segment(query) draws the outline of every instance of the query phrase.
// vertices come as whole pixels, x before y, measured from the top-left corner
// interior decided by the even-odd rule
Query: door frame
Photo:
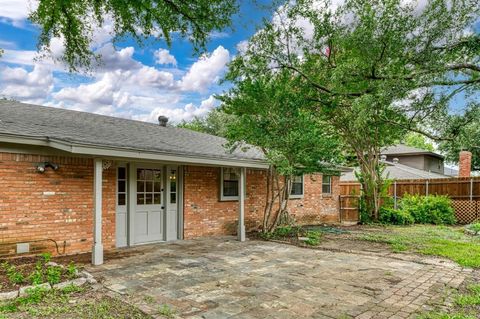
[[[115,177],[118,173],[118,167],[121,166],[126,167],[127,177],[127,239],[125,247],[128,247],[145,244],[149,244],[157,242],[163,242],[167,240],[174,240],[183,239],[183,232],[184,228],[183,221],[183,190],[184,186],[183,179],[183,167],[181,164],[142,162],[123,162],[117,162]],[[164,190],[162,193],[162,202],[164,205],[162,220],[162,240],[143,243],[135,243],[135,219],[136,197],[136,168],[154,168],[162,170],[162,181]],[[167,200],[168,192],[167,167],[177,167],[177,173],[177,226],[176,233],[173,237],[167,234],[167,216],[168,204]],[[115,196],[116,208],[118,203],[117,191],[118,185],[116,176],[115,184],[116,189]],[[116,209],[116,214],[118,213]]]

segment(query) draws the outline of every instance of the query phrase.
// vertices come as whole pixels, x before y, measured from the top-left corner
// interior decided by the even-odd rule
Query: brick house
[[[0,101],[0,252],[11,250],[15,253],[56,249],[61,253],[72,254],[92,251],[92,264],[102,264],[104,250],[156,242],[226,234],[238,234],[240,240],[244,240],[246,231],[258,229],[262,222],[265,201],[267,166],[261,154],[253,148],[229,152],[224,147],[225,140],[218,137],[166,125],[165,118],[156,124],[9,101]],[[338,221],[339,177],[313,174],[296,177],[289,208],[299,224],[312,224]]]

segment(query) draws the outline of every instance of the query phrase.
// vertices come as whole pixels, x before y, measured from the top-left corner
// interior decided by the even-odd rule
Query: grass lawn
[[[466,287],[462,293],[458,293],[454,299],[454,303],[453,307],[449,313],[443,312],[434,312],[421,315],[418,319],[473,319],[478,318],[477,315],[480,314],[480,284],[473,284]]]
[[[442,226],[428,225],[416,225],[412,226],[387,226],[383,227],[377,231],[360,232],[355,239],[389,244],[394,252],[401,252],[406,251],[428,255],[444,257],[452,260],[465,267],[480,268],[480,236],[465,235],[463,227]]]
[[[111,297],[103,291],[93,289],[89,287],[81,288],[73,286],[69,286],[62,290],[51,290],[47,291],[39,289],[32,291],[25,297],[21,297],[14,300],[0,303],[0,319],[9,318],[35,318],[58,319],[62,318],[91,319],[109,319],[118,318],[141,319],[151,319],[151,316],[145,314],[139,310],[117,299]]]

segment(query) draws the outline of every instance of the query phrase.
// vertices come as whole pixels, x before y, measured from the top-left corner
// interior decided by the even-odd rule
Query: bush
[[[410,195],[406,194],[399,203],[399,209],[409,214],[414,217],[415,223],[424,224],[434,224],[439,225],[446,224],[450,225],[456,223],[455,216],[451,201],[447,196],[440,196],[430,195],[426,196],[414,195]]]
[[[392,208],[382,207],[380,210],[379,214],[379,218],[380,222],[388,224],[401,225],[409,225],[414,223],[415,221],[412,215],[407,211],[401,210],[397,210]]]
[[[307,231],[305,234],[308,239],[305,242],[305,244],[312,246],[316,246],[320,244],[321,239],[323,235],[320,231]]]

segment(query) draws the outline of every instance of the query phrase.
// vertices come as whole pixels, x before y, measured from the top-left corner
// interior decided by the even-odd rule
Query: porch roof
[[[258,149],[252,147],[230,151],[225,147],[226,139],[185,129],[170,126],[164,127],[157,124],[89,113],[28,104],[6,100],[0,102],[0,142],[48,146],[72,153],[99,156],[106,156],[164,160],[188,162],[192,163],[254,167],[266,167],[263,155]]]

